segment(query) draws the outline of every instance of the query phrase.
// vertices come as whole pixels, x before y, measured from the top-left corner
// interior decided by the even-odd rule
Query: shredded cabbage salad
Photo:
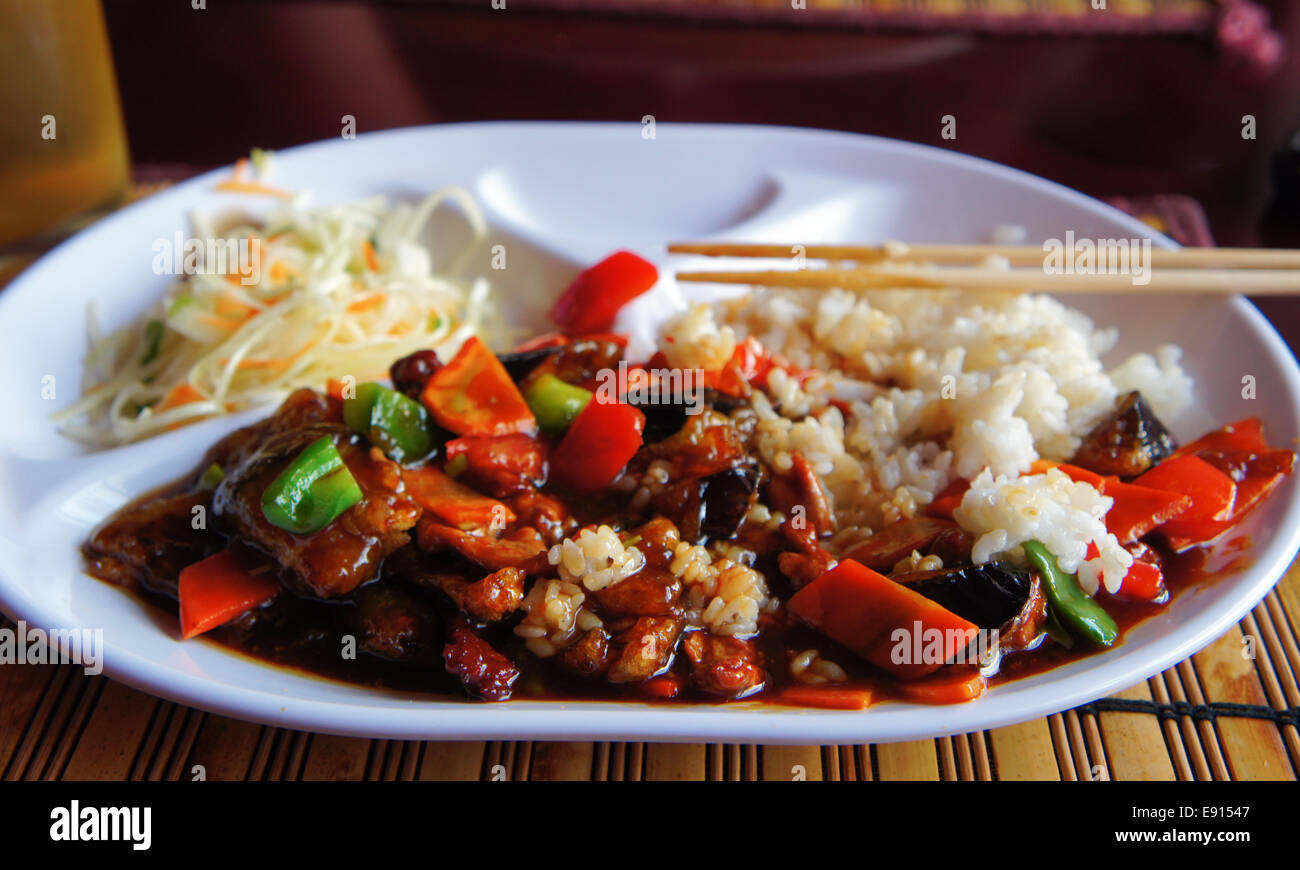
[[[487,324],[490,289],[487,279],[460,277],[467,260],[488,235],[482,212],[469,194],[455,187],[434,192],[420,203],[391,206],[383,196],[344,205],[309,208],[307,194],[295,195],[241,178],[248,164],[241,160],[234,182],[220,186],[236,192],[270,194],[284,200],[263,220],[238,219],[220,227],[204,215],[192,216],[192,239],[229,239],[255,254],[257,268],[240,270],[233,256],[225,275],[202,271],[179,278],[157,305],[136,321],[107,335],[100,332],[93,304],[88,314],[89,350],[84,362],[82,398],[55,415],[65,434],[89,445],[102,447],[125,444],[202,419],[279,401],[292,390],[304,386],[323,388],[330,379],[382,380],[392,360],[424,347],[448,355]],[[471,242],[450,263],[438,264],[418,236],[435,210],[454,203],[471,230]]]

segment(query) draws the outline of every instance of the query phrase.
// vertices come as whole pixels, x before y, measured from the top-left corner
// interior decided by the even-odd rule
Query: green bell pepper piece
[[[551,374],[544,374],[532,382],[523,396],[542,430],[552,434],[562,433],[586,406],[593,396],[591,391],[569,384]]]
[[[353,397],[345,398],[343,402],[343,415],[346,425],[354,432],[364,436],[368,435],[371,413],[376,397],[383,388],[379,383],[367,382],[356,385]]]
[[[204,490],[214,490],[221,482],[225,477],[225,473],[219,464],[214,462],[206,469],[200,478],[199,483],[199,487]]]
[[[295,534],[306,535],[320,531],[362,498],[362,491],[340,456],[331,436],[324,436],[310,444],[275,478],[263,493],[261,501],[263,515],[272,525]]]
[[[343,413],[345,422],[353,431],[366,437],[370,443],[381,448],[390,458],[399,463],[415,462],[430,455],[437,446],[435,427],[427,410],[420,403],[401,393],[372,382],[357,385],[355,397],[344,400]]]
[[[1118,638],[1119,631],[1114,619],[1092,598],[1083,592],[1075,575],[1063,572],[1058,566],[1056,557],[1039,541],[1029,541],[1022,544],[1027,560],[1040,574],[1049,606],[1049,613],[1063,629],[1098,646],[1111,647]]]

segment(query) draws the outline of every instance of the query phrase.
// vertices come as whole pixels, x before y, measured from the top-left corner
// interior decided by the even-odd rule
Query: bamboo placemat
[[[457,780],[1083,780],[1295,780],[1300,768],[1300,560],[1250,615],[1204,650],[1159,675],[1108,698],[1055,715],[1004,728],[906,743],[835,746],[774,746],[592,742],[430,742],[357,739],[302,732],[242,722],[158,699],[74,666],[0,665],[0,779],[184,780]],[[1187,245],[1213,243],[1199,205],[1181,196],[1112,201]]]

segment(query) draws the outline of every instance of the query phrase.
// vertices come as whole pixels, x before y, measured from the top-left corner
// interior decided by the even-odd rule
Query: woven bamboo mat
[[[0,778],[7,780],[173,780],[203,777],[210,780],[790,780],[1295,780],[1300,772],[1300,560],[1252,613],[1211,645],[1162,674],[1108,698],[1063,713],[1004,728],[930,740],[878,745],[794,747],[704,744],[509,742],[432,742],[355,739],[288,730],[242,722],[164,701],[71,666],[0,666]],[[1212,244],[1200,206],[1180,196],[1112,201],[1186,244]]]

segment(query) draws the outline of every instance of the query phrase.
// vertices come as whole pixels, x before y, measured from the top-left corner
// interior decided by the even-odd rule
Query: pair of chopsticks
[[[1134,270],[1111,274],[1099,255],[1096,271],[1050,271],[1044,266],[1047,254],[1042,246],[951,244],[825,245],[817,244],[799,245],[694,242],[669,244],[669,253],[709,256],[795,260],[825,260],[832,264],[822,268],[773,269],[750,271],[686,271],[677,273],[678,281],[817,289],[946,288],[1055,292],[1130,293],[1178,293],[1284,295],[1300,293],[1300,250],[1231,248],[1147,249],[1142,254],[1143,276]],[[1065,259],[1075,255],[1067,248]],[[997,260],[998,268],[985,264]]]

